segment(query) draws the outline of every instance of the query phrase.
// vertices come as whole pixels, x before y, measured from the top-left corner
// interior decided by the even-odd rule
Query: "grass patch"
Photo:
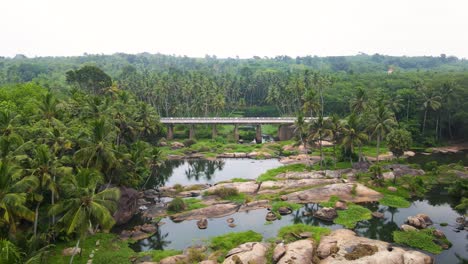
[[[277,202],[273,202],[271,210],[276,213],[280,207],[285,207],[289,208],[293,211],[300,209],[302,206],[301,204],[291,203],[284,201],[275,201]]]
[[[186,206],[186,210],[193,210],[203,208],[208,206],[202,203],[202,200],[195,198],[185,198],[184,201]]]
[[[393,195],[391,195],[385,194],[383,198],[379,200],[379,203],[386,206],[397,208],[406,208],[410,207],[411,203],[402,197]]]
[[[253,231],[249,230],[249,231],[233,233],[229,233],[211,238],[210,248],[215,251],[219,251],[223,252],[223,256],[230,250],[244,243],[249,242],[258,242],[262,241],[263,237],[262,235]]]
[[[434,229],[430,227],[429,229],[417,230],[405,232],[406,231],[393,231],[393,238],[396,243],[403,244],[412,247],[424,250],[434,254],[440,254],[443,250],[441,246],[440,246],[434,242],[435,238],[432,233]],[[446,239],[442,239],[441,243],[442,242],[446,244],[451,245],[451,243]]]
[[[89,256],[94,249],[98,248],[100,250],[95,251],[93,261],[95,263],[129,264],[131,257],[137,255],[132,249],[128,247],[128,242],[119,240],[116,234],[111,234],[100,233],[87,237],[86,239],[81,241],[79,247],[82,248],[82,255],[75,255],[73,263],[78,264],[86,264]],[[73,247],[76,245],[76,241],[72,241],[56,243],[56,247],[52,248],[46,263],[53,264],[68,264],[71,257],[62,256],[61,252],[64,248]],[[98,246],[95,245],[98,240],[100,241]]]
[[[167,257],[182,254],[183,252],[179,250],[151,250],[149,251],[141,252],[140,251],[139,256],[151,256],[153,261],[159,262],[161,260]]]
[[[334,207],[336,202],[339,201],[339,197],[333,195],[328,199],[330,200],[326,202],[322,202],[318,204],[322,207],[329,207],[333,208]]]
[[[257,178],[257,182],[272,181],[277,181],[276,177],[278,174],[290,172],[298,172],[309,171],[312,169],[307,166],[303,164],[289,164],[291,165],[287,165],[272,169],[269,170],[262,174]]]
[[[219,197],[224,200],[227,200],[238,203],[244,203],[245,201],[250,199],[247,195],[243,193],[239,193],[237,189],[233,188],[225,187],[220,187],[211,192],[206,192],[205,195],[215,195]]]
[[[303,224],[293,224],[295,225],[286,226],[281,228],[278,232],[278,238],[282,239],[286,242],[284,243],[289,243],[300,239],[299,234],[303,232],[310,232],[312,235],[313,240],[318,243],[320,240],[322,236],[327,235],[330,233],[330,229],[322,227]]]
[[[169,213],[178,213],[184,211],[187,207],[184,200],[182,198],[176,197],[169,203],[167,208]]]
[[[337,211],[338,216],[335,220],[334,218],[334,223],[342,225],[350,229],[354,228],[357,222],[365,220],[368,220],[372,218],[371,214],[372,212],[368,209],[359,205],[353,204],[349,204],[347,210],[341,210]]]
[[[249,179],[239,178],[234,178],[230,180],[232,181],[230,182],[246,182],[251,181]]]

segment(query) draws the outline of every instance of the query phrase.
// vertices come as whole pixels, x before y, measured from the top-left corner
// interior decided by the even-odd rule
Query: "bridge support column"
[[[194,124],[190,124],[189,129],[189,139],[195,139],[195,126]]]
[[[294,127],[291,125],[283,124],[278,127],[278,132],[277,136],[280,141],[288,140],[294,137]]]
[[[239,142],[239,137],[238,124],[235,124],[234,127],[234,140],[237,142]]]
[[[261,126],[262,125],[258,124],[256,126],[256,135],[255,139],[257,144],[263,143],[262,142],[262,133]]]
[[[174,126],[173,124],[169,124],[167,127],[167,140],[173,140],[174,136]]]
[[[217,131],[216,124],[213,124],[212,127],[212,139],[215,140],[217,136]]]

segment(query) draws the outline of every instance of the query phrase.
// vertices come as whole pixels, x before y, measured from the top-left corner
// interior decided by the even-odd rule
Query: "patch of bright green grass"
[[[269,170],[262,174],[257,178],[257,182],[272,181],[277,181],[276,177],[278,174],[290,172],[295,172],[310,171],[311,169],[307,166],[303,164],[290,164],[292,165],[287,165],[272,169]]]
[[[103,263],[128,264],[131,257],[137,255],[132,249],[128,247],[128,242],[122,241],[114,234],[99,233],[92,236],[88,236],[86,239],[80,241],[79,247],[82,248],[82,255],[75,255],[73,263],[78,264],[86,264],[90,253],[97,248],[100,250],[95,251],[93,261],[95,263]],[[68,264],[71,257],[62,256],[62,252],[63,248],[74,247],[77,242],[72,240],[67,242],[60,242],[52,249],[46,262],[50,264]],[[100,241],[98,246],[95,245],[98,240]]]
[[[329,201],[325,202],[323,202],[319,203],[320,206],[325,207],[329,207],[333,208],[334,207],[336,202],[339,201],[339,197],[333,195],[333,196],[330,197]]]
[[[299,209],[303,206],[302,205],[294,203],[292,203],[284,201],[275,201],[277,202],[273,202],[271,210],[274,212],[278,212],[278,209],[281,207],[285,207],[289,208],[294,211]]]
[[[251,181],[249,179],[239,178],[234,178],[230,180],[232,181],[230,182],[246,182]]]
[[[385,194],[383,198],[379,200],[379,203],[386,206],[397,208],[406,208],[410,207],[411,203],[402,197],[393,195],[391,195]]]
[[[432,233],[434,229],[429,227],[428,229],[408,231],[407,232],[403,231],[393,231],[393,238],[396,243],[403,244],[412,247],[424,250],[434,254],[439,254],[442,252],[442,248],[434,242],[435,238]],[[451,243],[446,239],[442,239],[442,242],[446,244],[451,245]]]
[[[185,198],[184,201],[186,205],[186,210],[188,211],[203,208],[208,206],[204,204],[203,205],[202,200],[195,198]]]
[[[230,250],[244,243],[249,242],[258,242],[262,241],[263,237],[262,235],[251,230],[243,232],[229,233],[211,238],[210,248],[215,251],[220,250],[225,254]]]
[[[359,205],[353,204],[349,204],[347,210],[341,210],[337,211],[338,216],[335,220],[334,218],[334,223],[342,225],[350,229],[354,228],[357,222],[365,220],[368,220],[372,218],[371,214],[372,212],[368,209]]]
[[[320,240],[322,236],[327,235],[330,233],[330,229],[322,227],[303,224],[293,224],[295,225],[286,226],[281,228],[278,232],[278,237],[283,240],[287,243],[295,241],[300,239],[299,234],[303,232],[308,232],[312,233],[312,238],[318,243]]]

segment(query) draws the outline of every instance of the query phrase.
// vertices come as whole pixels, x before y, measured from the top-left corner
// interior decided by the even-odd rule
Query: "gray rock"
[[[208,224],[208,220],[205,218],[203,218],[197,221],[197,225],[199,229],[206,229]]]
[[[266,220],[269,221],[273,221],[277,219],[276,215],[272,212],[268,212],[266,216]]]
[[[273,254],[273,262],[275,263],[279,261],[284,255],[286,253],[286,249],[283,243],[279,243],[274,249]]]
[[[327,221],[331,221],[338,216],[336,210],[333,208],[324,207],[314,212],[313,216],[320,219]]]
[[[299,240],[294,242],[293,242],[286,245],[286,251],[284,255],[279,259],[278,264],[303,263],[312,263],[313,258],[314,248],[313,241],[309,240]]]
[[[404,224],[402,225],[401,225],[400,229],[403,231],[407,232],[410,231],[414,231],[418,229],[416,227]]]
[[[287,215],[292,213],[292,209],[287,207],[279,207],[278,209],[278,213],[281,215]]]
[[[266,253],[268,249],[266,245],[262,243],[254,242],[247,242],[249,243],[242,244],[228,252],[226,255],[226,259],[224,260],[223,264],[231,264],[246,263],[267,264]]]
[[[374,212],[372,212],[372,216],[376,218],[383,219],[384,217],[384,213],[383,213],[376,211]]]

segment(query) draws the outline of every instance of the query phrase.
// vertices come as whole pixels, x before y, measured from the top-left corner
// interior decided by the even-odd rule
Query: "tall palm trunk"
[[[422,129],[422,133],[424,136],[426,121],[428,108],[426,108],[424,114],[423,125]]]
[[[436,120],[436,126],[435,130],[436,134],[436,142],[439,138],[439,117],[437,117]]]
[[[38,220],[39,216],[39,209],[41,202],[38,202],[36,205],[35,211],[34,228],[33,227],[34,233],[34,237],[38,236],[37,235]]]
[[[76,250],[77,252],[80,243],[80,239],[78,239],[77,243],[74,250],[73,249],[73,253],[70,260],[69,264],[72,264],[73,262],[74,257],[76,254]]]
[[[409,119],[409,113],[410,103],[410,99],[409,98],[407,104],[406,119],[407,123]]]
[[[322,142],[322,136],[320,132],[319,137],[319,143],[320,159],[320,170],[322,170],[323,160]]]
[[[380,146],[380,142],[381,134],[379,131],[377,138],[377,163],[379,163]]]

